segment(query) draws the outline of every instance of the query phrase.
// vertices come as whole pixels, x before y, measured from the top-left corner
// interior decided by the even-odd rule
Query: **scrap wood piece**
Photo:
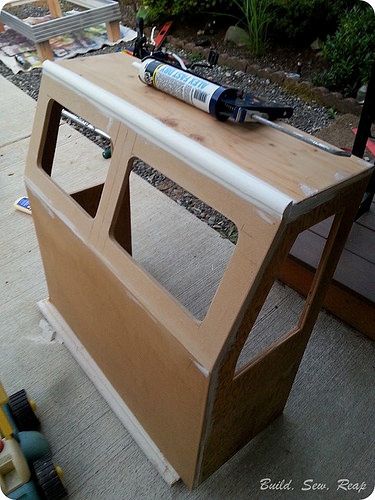
[[[116,391],[102,371],[56,308],[48,299],[38,301],[37,305],[54,335],[50,340],[57,340],[65,345],[72,355],[80,365],[88,377],[94,384],[97,389],[137,444],[143,451],[146,456],[157,470],[166,483],[170,486],[179,481],[180,477],[162,453],[130,409]]]
[[[31,215],[32,213],[30,203],[28,197],[23,196],[23,197],[18,198],[14,203],[14,206],[16,210],[26,213]]]

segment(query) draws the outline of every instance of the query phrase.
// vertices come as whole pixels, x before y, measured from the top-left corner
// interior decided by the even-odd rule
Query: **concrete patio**
[[[258,436],[194,492],[189,492],[182,483],[169,487],[157,473],[64,346],[43,337],[39,325],[42,317],[36,304],[48,294],[31,216],[15,211],[13,205],[16,198],[24,194],[23,172],[36,102],[2,77],[0,81],[0,274],[1,278],[0,295],[0,379],[9,393],[25,388],[38,404],[38,413],[54,452],[54,460],[65,470],[65,483],[72,499],[236,499],[367,498],[374,489],[375,437],[375,345],[370,340],[324,312],[320,316],[303,360],[283,416]],[[208,306],[233,248],[230,242],[219,237],[216,232],[134,174],[132,184],[134,202],[135,258],[194,314],[201,316]],[[56,179],[67,189],[78,189],[87,178],[105,178],[106,160],[102,159],[100,148],[64,123],[60,127],[61,149],[56,161]],[[285,331],[296,323],[304,299],[287,287],[275,285],[241,357],[245,361],[264,344],[271,341],[277,330]],[[260,481],[269,477],[273,483],[292,480],[289,489],[261,490]],[[362,492],[345,491],[345,483],[337,484],[340,479],[366,485]],[[327,485],[313,491],[312,482]],[[201,267],[206,271],[195,286]],[[165,274],[166,263],[172,272]],[[76,171],[77,157],[80,164]]]

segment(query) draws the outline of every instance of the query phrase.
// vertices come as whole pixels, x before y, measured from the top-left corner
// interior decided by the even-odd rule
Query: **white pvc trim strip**
[[[105,115],[114,117],[124,123],[141,136],[186,163],[194,169],[230,190],[265,211],[282,217],[287,206],[296,201],[262,180],[247,172],[237,165],[191,139],[167,126],[160,121],[117,96],[103,89],[71,71],[51,61],[45,61],[43,65],[43,73],[54,79],[68,88],[85,97],[95,106],[99,108]]]

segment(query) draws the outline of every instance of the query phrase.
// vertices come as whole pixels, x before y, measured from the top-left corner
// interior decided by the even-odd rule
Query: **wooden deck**
[[[355,222],[347,242],[325,300],[325,308],[349,324],[375,340],[375,203],[373,202],[370,211]],[[281,276],[281,280],[305,296],[308,291],[331,225],[332,219],[327,219],[300,235],[295,244]]]

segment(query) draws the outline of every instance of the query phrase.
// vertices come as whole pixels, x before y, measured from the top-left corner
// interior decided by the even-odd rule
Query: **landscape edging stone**
[[[249,73],[261,78],[268,79],[273,83],[277,84],[307,101],[315,101],[328,108],[333,108],[341,113],[349,113],[360,116],[362,107],[354,98],[344,98],[342,94],[338,92],[331,92],[327,88],[314,86],[311,82],[304,80],[297,80],[281,70],[276,71],[267,67],[261,67],[259,64],[251,63],[244,58],[233,56],[224,53],[220,54],[218,63],[231,69],[238,70]],[[197,46],[193,42],[188,42],[172,36],[168,36],[169,43],[175,47],[186,50],[200,56],[207,58],[209,53],[209,49]]]

